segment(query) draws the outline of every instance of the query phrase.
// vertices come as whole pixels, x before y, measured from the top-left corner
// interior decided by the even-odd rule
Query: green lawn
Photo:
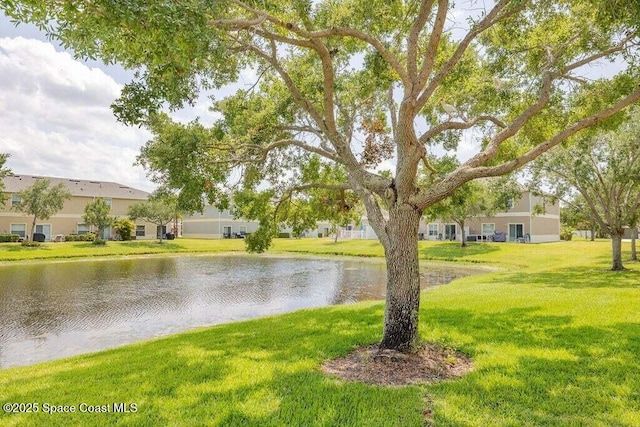
[[[17,243],[0,243],[0,261],[8,262],[59,259],[68,259],[88,257],[111,257],[137,255],[191,253],[214,253],[244,250],[244,242],[238,239],[226,240],[180,239],[165,241],[161,244],[156,240],[132,241],[110,241],[104,246],[94,245],[90,242],[43,243],[40,247],[24,247]]]
[[[421,334],[426,339],[458,349],[474,357],[475,370],[465,377],[440,384],[391,388],[343,382],[320,373],[321,361],[347,353],[355,347],[379,340],[384,306],[379,302],[301,311],[285,315],[207,328],[99,353],[26,367],[0,370],[0,402],[39,403],[39,414],[0,414],[0,425],[234,425],[425,426],[424,411],[429,408],[434,416],[427,421],[437,426],[639,426],[640,416],[640,265],[627,261],[628,272],[608,272],[610,244],[606,241],[588,242],[581,241],[544,244],[474,244],[462,250],[453,243],[421,242],[420,251],[424,259],[488,264],[501,267],[501,271],[467,277],[422,293]],[[340,242],[310,239],[301,241],[277,240],[273,253],[293,252],[378,256],[382,254],[380,246],[371,242]],[[43,405],[105,405],[115,402],[136,403],[138,412],[125,414],[42,414]]]

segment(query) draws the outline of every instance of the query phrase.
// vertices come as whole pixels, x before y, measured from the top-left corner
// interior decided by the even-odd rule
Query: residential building
[[[524,191],[519,200],[514,200],[507,212],[499,212],[490,217],[473,217],[465,221],[465,233],[467,240],[482,241],[490,240],[495,233],[505,233],[507,241],[547,242],[560,240],[560,208],[558,202],[552,202],[542,197],[534,195],[529,191]],[[463,233],[458,224],[451,222],[438,221],[421,224],[420,232],[426,240],[455,240],[460,241]]]
[[[495,233],[505,233],[507,241],[548,242],[560,240],[560,211],[558,202],[552,203],[538,196],[534,196],[531,192],[525,191],[518,200],[514,200],[508,212],[497,213],[491,217],[476,217],[468,219],[465,223],[465,232],[468,240],[478,241],[491,239]],[[182,223],[182,232],[184,237],[205,238],[219,238],[232,237],[239,233],[252,233],[258,228],[258,222],[234,218],[228,210],[221,211],[209,205],[202,214],[185,217]],[[432,222],[422,221],[419,228],[419,237],[425,240],[461,240],[462,233],[458,224],[437,220]],[[367,218],[363,217],[358,224],[351,224],[338,230],[338,239],[378,239]],[[332,233],[329,223],[318,223],[317,229],[309,231],[305,235],[313,237],[320,235],[327,238]],[[284,228],[281,232],[290,232]]]
[[[44,234],[47,242],[57,235],[84,234],[93,230],[83,222],[84,209],[87,204],[98,198],[104,198],[111,207],[111,215],[121,218],[126,216],[127,210],[132,203],[145,200],[150,196],[147,192],[116,183],[109,182],[25,175],[12,175],[4,178],[4,191],[6,198],[4,205],[0,204],[0,234],[17,234],[24,238],[31,232],[32,217],[17,211],[14,207],[20,203],[18,192],[34,184],[37,179],[45,178],[50,180],[52,186],[61,183],[68,189],[72,197],[64,203],[63,209],[47,220],[37,219],[35,232]],[[157,230],[155,224],[137,221],[135,235],[137,239],[149,239],[156,238]],[[109,226],[101,237],[108,239],[114,237],[115,233]]]
[[[182,220],[182,236],[194,238],[227,238],[256,231],[259,225],[258,221],[253,221],[242,219],[237,219],[231,214],[229,210],[219,210],[212,206],[207,206],[203,212],[184,217]],[[316,229],[307,231],[303,237],[317,237],[321,234],[325,237],[329,236],[331,229],[330,223],[320,222]],[[281,233],[291,233],[291,229],[282,228]]]

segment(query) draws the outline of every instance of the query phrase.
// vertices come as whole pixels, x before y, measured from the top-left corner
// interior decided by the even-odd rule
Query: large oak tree
[[[304,201],[308,190],[355,194],[363,201],[368,219],[385,249],[389,282],[381,347],[407,351],[416,347],[418,336],[419,281],[417,239],[419,219],[425,210],[475,178],[503,175],[519,168],[581,130],[598,124],[640,99],[635,63],[637,56],[636,8],[625,2],[597,0],[500,0],[492,2],[432,0],[224,0],[138,1],[0,0],[0,5],[16,20],[36,23],[82,57],[97,57],[138,71],[113,107],[118,118],[126,123],[149,125],[155,133],[141,159],[164,186],[181,189],[181,202],[193,208],[201,207],[202,193],[215,203],[224,203],[227,185],[235,185],[238,170],[243,174],[237,185],[249,210],[264,220],[259,248],[264,248],[272,235],[273,204],[295,198]],[[220,119],[210,129],[197,122],[186,125],[170,124],[156,113],[162,108],[176,109],[195,101],[200,91],[237,82],[240,76],[255,75],[250,84],[226,86],[236,93],[212,104]],[[454,150],[464,130],[477,139],[476,152],[455,169],[424,185],[416,178],[421,164],[430,169],[429,157]],[[313,155],[336,170],[328,181],[315,182],[323,175],[302,170]],[[602,74],[591,64],[615,59],[619,72]],[[391,174],[375,173],[383,161],[396,162]]]

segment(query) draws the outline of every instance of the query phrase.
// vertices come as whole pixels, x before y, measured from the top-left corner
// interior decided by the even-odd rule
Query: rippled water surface
[[[23,365],[112,347],[202,326],[291,311],[302,308],[339,304],[384,297],[386,275],[383,263],[367,261],[305,258],[300,259],[246,256],[196,256],[185,257],[73,262],[8,266],[0,267],[0,367]],[[466,273],[433,269],[423,277],[423,285],[446,283]]]

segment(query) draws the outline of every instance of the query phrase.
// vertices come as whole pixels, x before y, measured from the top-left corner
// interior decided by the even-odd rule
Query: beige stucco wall
[[[65,202],[63,209],[47,220],[38,219],[37,225],[51,225],[51,236],[75,234],[78,232],[78,225],[83,223],[82,217],[84,213],[85,206],[95,199],[92,197],[81,197],[75,196]],[[26,224],[26,234],[29,235],[31,230],[32,217],[18,212],[11,208],[11,195],[6,195],[8,196],[0,212],[0,234],[9,234],[11,229],[11,224]],[[141,200],[112,199],[112,204],[111,215],[122,218],[126,217],[126,213],[130,205]],[[135,221],[136,225],[145,225],[145,236],[136,236],[137,239],[156,239],[156,225],[141,221]]]

